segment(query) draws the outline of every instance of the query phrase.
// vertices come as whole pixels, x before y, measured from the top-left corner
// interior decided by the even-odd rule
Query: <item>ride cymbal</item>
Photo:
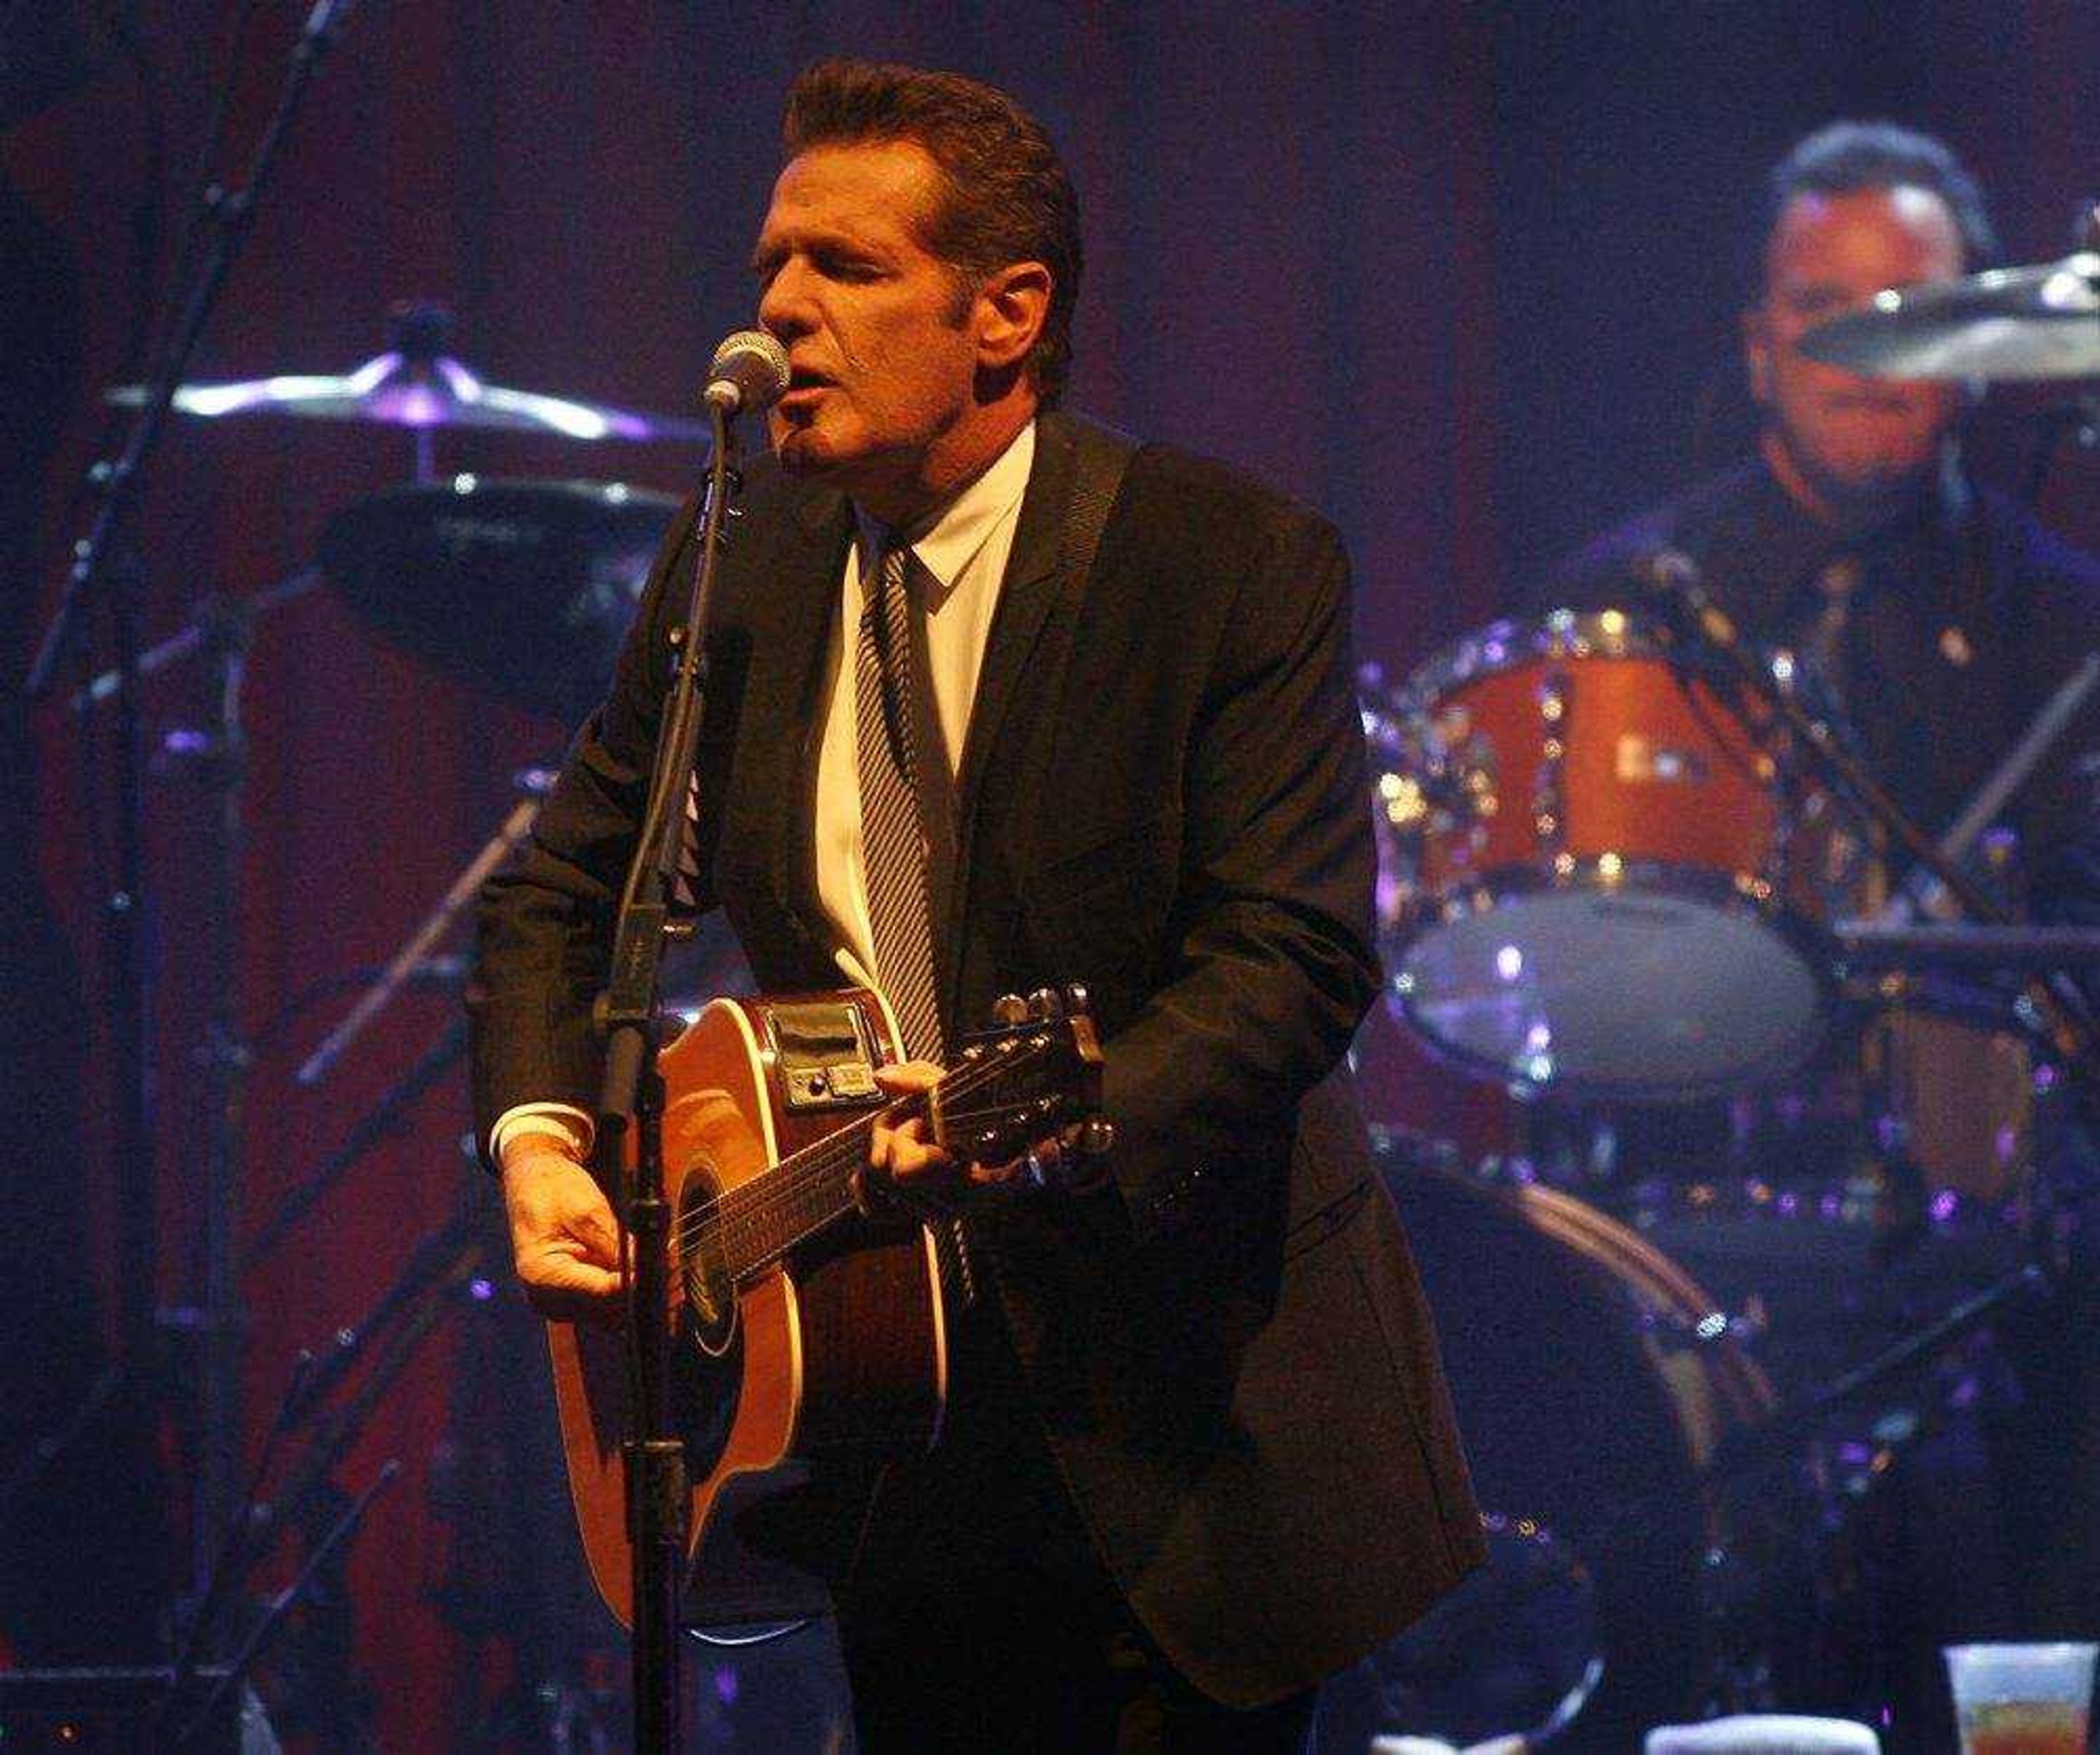
[[[1865,308],[1839,315],[1805,333],[1797,345],[1808,356],[1868,376],[1913,380],[2049,381],[2100,376],[2100,252],[2082,251],[2054,262],[1989,271],[1957,280],[1883,290]]]

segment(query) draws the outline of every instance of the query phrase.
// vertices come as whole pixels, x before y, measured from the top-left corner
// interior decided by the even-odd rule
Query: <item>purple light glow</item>
[[[427,384],[412,383],[393,390],[378,399],[376,408],[389,421],[409,427],[431,427],[442,423],[448,404]]]

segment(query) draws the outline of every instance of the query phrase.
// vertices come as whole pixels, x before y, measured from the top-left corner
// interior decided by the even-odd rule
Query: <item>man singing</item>
[[[910,1127],[877,1131],[876,1177],[960,1212],[974,1297],[953,1295],[951,1400],[938,1445],[885,1476],[849,1540],[825,1559],[865,1747],[1299,1748],[1317,1681],[1414,1617],[1478,1560],[1479,1531],[1425,1306],[1339,1065],[1379,977],[1369,933],[1373,865],[1349,655],[1347,560],[1323,521],[1211,462],[1120,437],[1059,410],[1082,262],[1075,195],[1048,138],[1009,98],[959,76],[827,62],[796,82],[785,114],[785,161],[753,253],[761,322],[788,351],[792,380],[770,417],[774,459],[752,469],[708,625],[711,681],[686,871],[695,906],[726,908],[761,987],[808,990],[871,976],[895,1009],[915,1064],[885,1074],[893,1091],[924,1085],[942,1045],[982,1023],[1000,992],[1083,981],[1105,1038],[1105,1111],[1117,1131],[1105,1179],[1051,1193],[973,1184]],[[616,1317],[612,1215],[585,1163],[598,1056],[589,1017],[638,818],[695,557],[690,510],[667,540],[605,703],[583,728],[524,858],[486,893],[474,1013],[478,1107],[527,1291],[550,1314]]]

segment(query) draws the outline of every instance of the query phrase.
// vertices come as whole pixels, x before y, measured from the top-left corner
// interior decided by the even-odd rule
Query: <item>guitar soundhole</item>
[[[704,1166],[690,1171],[682,1190],[677,1235],[680,1237],[679,1263],[685,1307],[684,1328],[700,1351],[717,1359],[726,1353],[734,1337],[737,1307],[734,1281],[707,1217],[720,1192]]]
[[[677,1264],[684,1299],[678,1316],[672,1379],[673,1420],[688,1449],[688,1469],[704,1474],[712,1469],[733,1426],[743,1369],[741,1326],[738,1324],[735,1281],[703,1219],[719,1191],[706,1166],[691,1171],[681,1190],[677,1234],[681,1239]]]

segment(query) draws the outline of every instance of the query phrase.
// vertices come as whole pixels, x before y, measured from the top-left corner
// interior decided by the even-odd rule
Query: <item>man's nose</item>
[[[780,339],[789,340],[814,328],[814,318],[807,280],[792,263],[783,266],[769,282],[761,298],[757,314],[761,326]]]

